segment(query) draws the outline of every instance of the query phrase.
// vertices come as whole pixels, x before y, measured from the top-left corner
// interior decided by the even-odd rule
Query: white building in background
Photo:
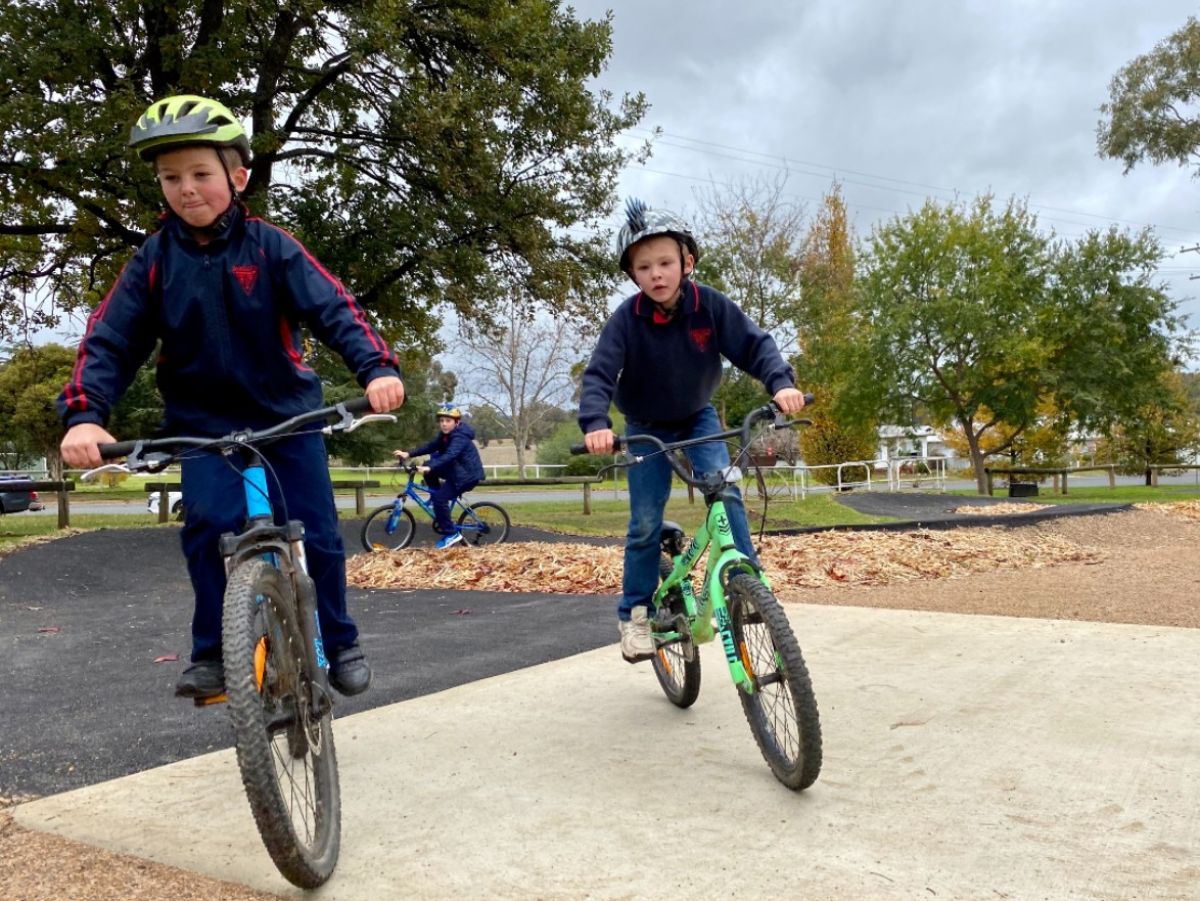
[[[877,468],[885,468],[896,459],[904,459],[938,457],[953,459],[956,455],[952,449],[948,447],[936,430],[927,425],[907,427],[892,425],[883,425],[878,428],[878,448],[876,464]]]

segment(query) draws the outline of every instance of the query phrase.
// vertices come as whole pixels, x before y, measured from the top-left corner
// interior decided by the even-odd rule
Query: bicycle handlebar
[[[811,419],[788,420],[781,412],[778,406],[772,401],[767,404],[748,413],[740,427],[720,433],[674,442],[665,442],[653,435],[638,435],[614,436],[613,451],[619,453],[623,445],[626,449],[633,442],[645,442],[653,444],[663,453],[672,469],[685,483],[698,488],[704,488],[704,480],[694,478],[671,451],[677,450],[703,443],[737,437],[741,438],[741,449],[745,448],[750,442],[749,432],[754,423],[767,418],[775,419],[772,428],[791,428],[797,425],[811,425]],[[571,445],[570,454],[577,455],[589,453],[584,444]],[[816,399],[810,394],[805,394],[806,407]],[[631,462],[640,462],[643,456],[637,456]]]
[[[165,452],[172,451],[178,453],[180,449],[249,444],[290,432],[311,423],[338,417],[342,429],[354,421],[352,414],[371,410],[368,397],[360,396],[347,401],[301,414],[267,429],[237,431],[220,438],[203,438],[182,436],[153,439],[123,441],[99,445],[98,450],[102,459],[114,459],[120,457],[133,457],[135,462],[144,461],[144,454],[154,451]],[[168,459],[175,454],[167,453]]]

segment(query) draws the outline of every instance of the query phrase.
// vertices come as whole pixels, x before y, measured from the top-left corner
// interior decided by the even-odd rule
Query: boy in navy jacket
[[[639,292],[625,300],[606,322],[583,378],[578,419],[589,454],[612,454],[614,434],[608,412],[612,400],[625,416],[628,434],[651,434],[668,443],[720,432],[720,421],[710,401],[721,380],[722,357],[761,381],[784,413],[798,412],[804,405],[803,394],[794,387],[794,374],[771,338],[722,293],[691,280],[700,249],[686,225],[671,212],[653,210],[631,198],[617,242],[618,265],[638,286]],[[659,581],[660,531],[673,473],[662,456],[652,456],[627,470],[631,512],[624,553],[623,593],[617,612],[622,655],[630,663],[654,657],[648,610]],[[709,442],[685,450],[696,475],[720,471],[731,464],[724,442]],[[726,506],[737,548],[757,562],[740,493],[734,488]]]
[[[405,400],[396,357],[371,326],[353,296],[290,234],[248,214],[238,197],[249,179],[250,146],[244,129],[226,106],[204,97],[183,94],[154,103],[131,129],[130,146],[153,165],[168,207],[160,229],[144,242],[90,318],[71,377],[57,403],[67,431],[60,449],[67,465],[79,468],[99,466],[98,445],[117,440],[105,429],[113,407],[158,343],[157,382],[165,403],[164,433],[219,437],[235,430],[263,428],[322,405],[321,381],[304,360],[301,324],[342,356],[360,381],[375,413],[395,409]],[[307,562],[317,590],[319,622],[328,652],[331,682],[342,694],[359,694],[369,686],[371,673],[346,606],[344,549],[339,533],[323,437],[312,431],[261,448],[279,481],[271,486],[273,504],[280,485],[290,514],[305,523]],[[175,686],[180,697],[205,698],[222,693],[221,620],[226,571],[217,546],[221,533],[240,529],[245,512],[227,500],[241,494],[240,476],[221,455],[203,453],[181,463],[185,517],[181,538],[195,595],[191,662]]]
[[[431,492],[431,500],[435,514],[434,529],[444,536],[437,544],[438,549],[446,549],[462,540],[461,533],[451,521],[449,509],[454,499],[475,487],[485,476],[480,454],[474,443],[474,431],[470,425],[461,421],[461,411],[454,403],[442,403],[436,413],[440,433],[429,442],[411,450],[395,450],[394,455],[402,460],[412,456],[431,455],[427,465],[419,467]]]

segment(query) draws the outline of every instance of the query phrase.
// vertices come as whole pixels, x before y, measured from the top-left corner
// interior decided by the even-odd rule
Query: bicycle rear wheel
[[[664,692],[671,703],[681,708],[688,708],[697,700],[701,683],[701,667],[699,654],[690,634],[686,632],[681,638],[662,643],[656,640],[656,656],[652,659],[653,669]],[[686,618],[687,613],[682,591],[677,587],[669,591],[665,599],[667,605],[655,614],[655,621],[662,621],[664,612],[669,620],[679,615]],[[670,575],[674,566],[668,557],[662,556],[660,560],[660,582]],[[679,631],[679,624],[677,620],[666,627],[673,631]]]
[[[400,550],[410,545],[414,537],[416,523],[411,511],[402,507],[397,512],[394,504],[389,504],[378,508],[369,515],[362,528],[361,539],[363,547],[369,552],[379,550]]]
[[[809,675],[798,643],[782,608],[772,592],[750,573],[741,572],[730,577],[727,596],[734,637],[753,687],[753,692],[739,691],[744,712],[761,752],[775,775],[782,783],[795,790],[804,790],[818,778],[822,760],[822,746],[818,711]]]
[[[332,728],[332,702],[327,700],[320,712],[312,711],[304,635],[296,618],[296,605],[287,576],[261,559],[241,563],[230,576],[224,600],[223,639],[226,687],[242,781],[263,842],[280,872],[293,884],[312,889],[326,882],[336,866],[340,848],[340,792]]]
[[[500,505],[490,502],[481,502],[471,505],[464,505],[465,508],[458,518],[457,523],[464,541],[473,545],[484,545],[501,543],[507,538],[511,526],[509,516]]]

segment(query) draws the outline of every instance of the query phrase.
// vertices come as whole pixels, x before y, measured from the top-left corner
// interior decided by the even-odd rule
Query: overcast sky
[[[1182,0],[1063,2],[888,0],[693,0],[683,3],[654,0],[574,0],[579,18],[597,19],[613,8],[614,44],[610,65],[597,84],[615,94],[643,91],[652,107],[643,121],[623,142],[631,147],[661,127],[651,160],[624,172],[619,190],[655,205],[694,215],[697,190],[788,171],[785,192],[815,208],[835,177],[841,182],[856,234],[866,237],[874,224],[920,206],[927,196],[945,200],[987,192],[1026,199],[1043,227],[1073,238],[1094,227],[1152,225],[1174,258],[1165,260],[1160,274],[1195,329],[1200,327],[1200,272],[1200,253],[1177,253],[1200,242],[1200,184],[1187,169],[1143,163],[1125,176],[1120,162],[1097,157],[1096,128],[1111,79],[1121,67],[1182,26],[1198,6]]]

